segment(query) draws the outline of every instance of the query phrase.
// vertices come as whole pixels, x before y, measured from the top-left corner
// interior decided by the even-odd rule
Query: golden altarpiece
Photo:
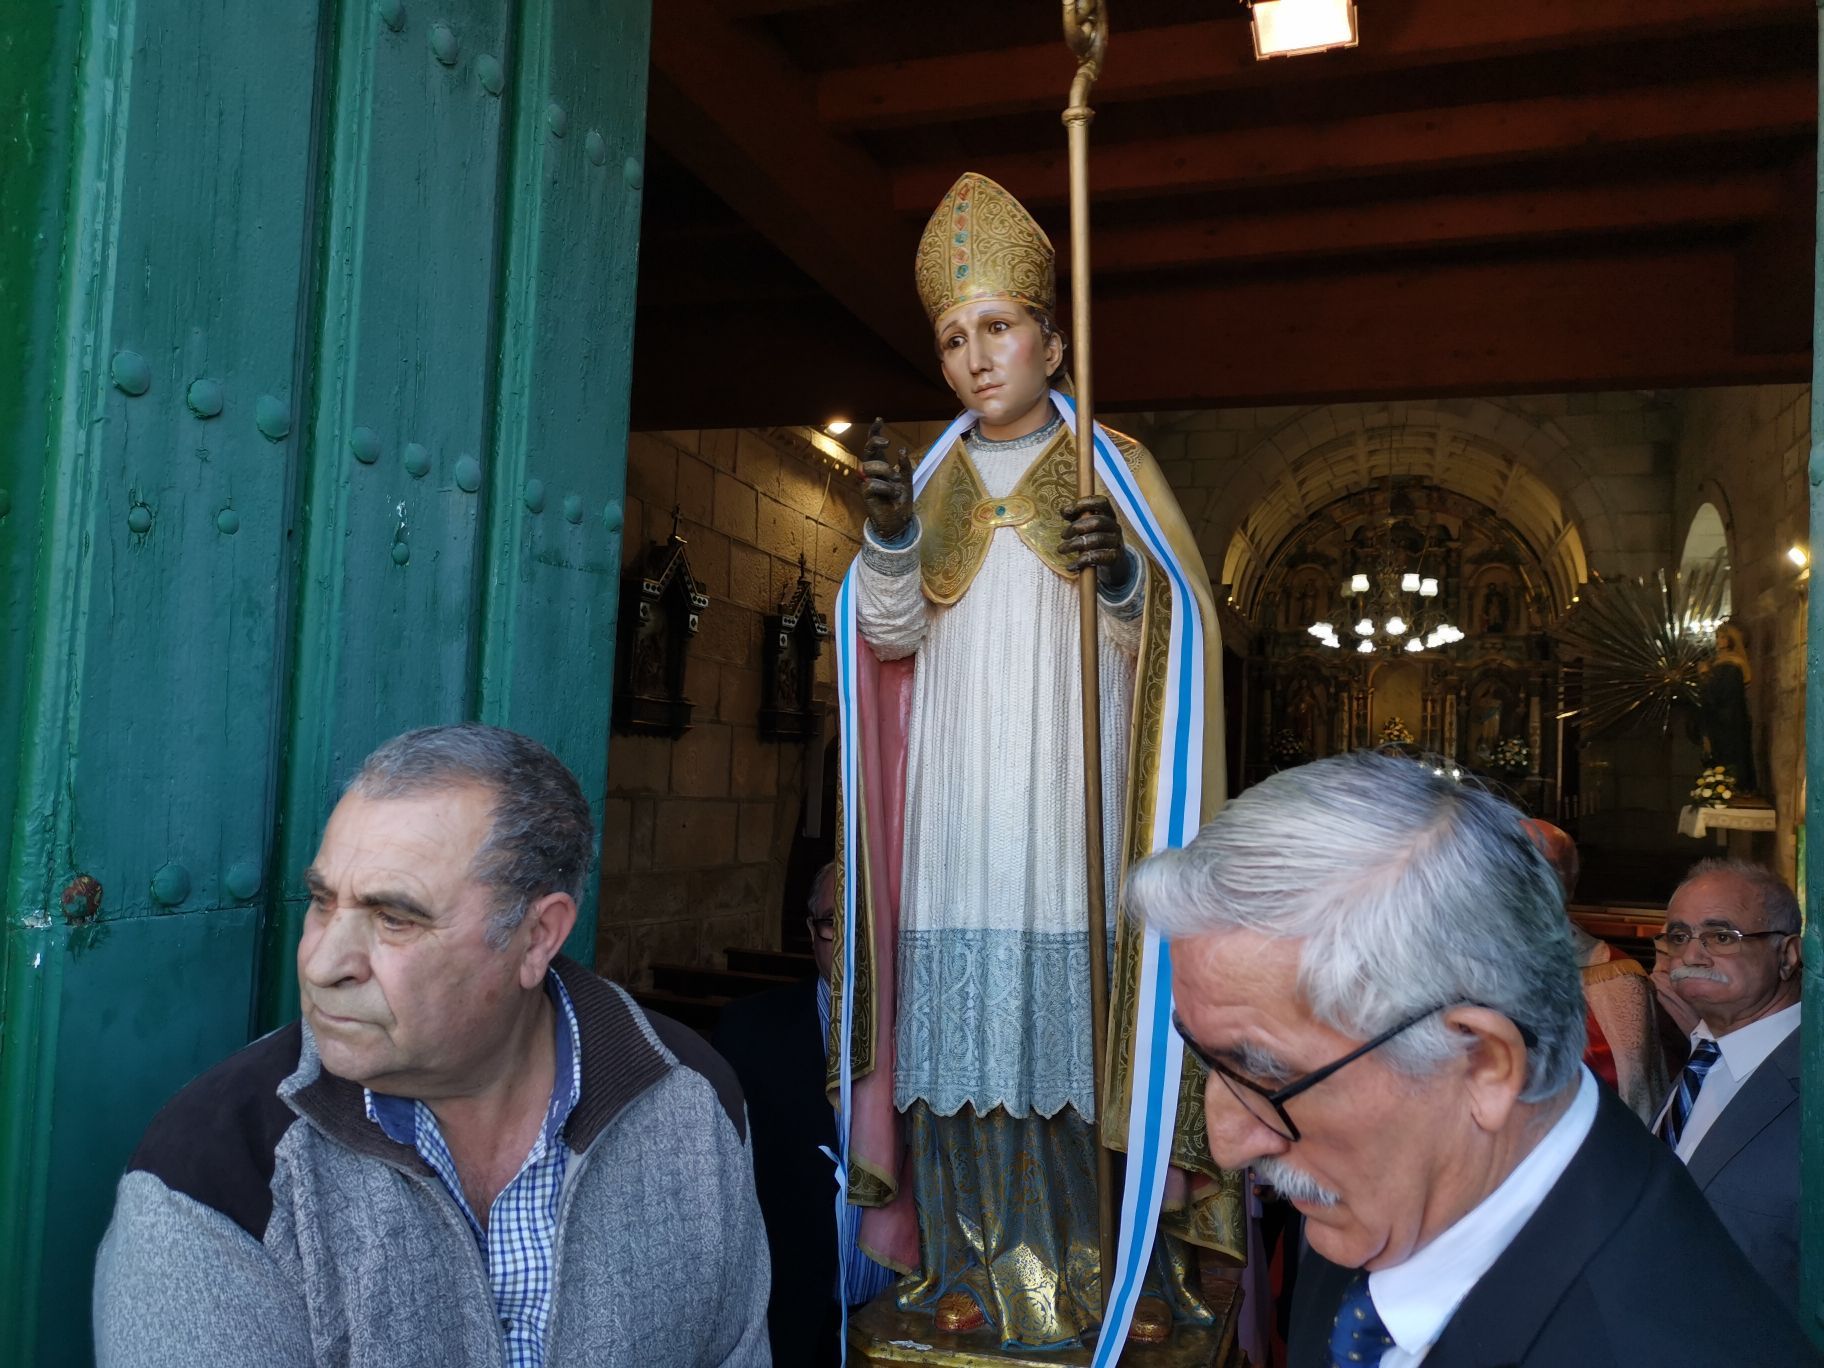
[[[1575,705],[1575,678],[1562,669],[1551,633],[1567,609],[1537,550],[1492,509],[1464,495],[1415,478],[1395,478],[1347,495],[1314,512],[1274,550],[1250,590],[1230,603],[1231,643],[1247,653],[1241,773],[1251,783],[1278,768],[1350,749],[1393,743],[1496,778],[1542,816],[1556,813],[1561,793],[1575,791],[1576,730],[1558,716]]]

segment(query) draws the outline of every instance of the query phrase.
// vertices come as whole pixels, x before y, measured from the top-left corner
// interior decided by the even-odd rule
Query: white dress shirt
[[[1402,1264],[1369,1273],[1369,1291],[1375,1307],[1395,1344],[1381,1359],[1381,1368],[1414,1368],[1423,1361],[1465,1297],[1511,1243],[1565,1171],[1592,1128],[1598,1108],[1598,1083],[1586,1067],[1572,1103],[1541,1139],[1492,1193]]]
[[[1701,1022],[1690,1036],[1693,1048],[1699,1040],[1709,1039],[1716,1042],[1721,1055],[1705,1077],[1684,1128],[1676,1152],[1679,1159],[1687,1165],[1710,1129],[1745,1081],[1800,1024],[1801,1002],[1790,1006],[1718,1038]],[[1671,1100],[1669,1096],[1653,1128],[1658,1134]]]

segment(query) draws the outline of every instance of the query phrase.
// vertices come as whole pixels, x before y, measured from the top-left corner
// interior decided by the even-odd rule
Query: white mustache
[[[1340,1203],[1340,1196],[1322,1185],[1305,1173],[1280,1160],[1270,1157],[1261,1157],[1252,1161],[1251,1166],[1256,1175],[1273,1186],[1282,1197],[1312,1206],[1333,1207]]]
[[[1670,970],[1669,977],[1672,983],[1676,983],[1691,979],[1716,982],[1726,984],[1730,981],[1727,977],[1714,969],[1700,966],[1681,965]]]

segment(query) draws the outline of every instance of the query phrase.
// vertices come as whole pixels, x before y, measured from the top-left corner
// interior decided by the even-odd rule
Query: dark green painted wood
[[[22,783],[27,766],[40,767],[23,719],[45,688],[60,684],[55,670],[47,681],[34,663],[44,509],[57,507],[45,480],[53,390],[58,377],[59,350],[48,341],[61,333],[61,226],[71,194],[80,12],[77,4],[47,2],[8,16],[0,30],[0,507],[0,774],[0,1188],[0,1328],[0,1360],[33,1362],[33,1316],[26,1310],[36,1285],[44,1193],[14,1178],[31,1173],[43,1152],[47,1126],[36,1114],[38,1098],[54,1068],[44,1047],[55,1042],[59,956],[46,968],[45,950],[50,941],[41,880],[14,880],[15,854],[29,866],[43,863],[43,786]],[[67,558],[68,542],[52,550]]]
[[[1824,1093],[1824,1011],[1815,1010],[1824,1000],[1824,919],[1817,916],[1817,899],[1824,890],[1824,596],[1814,567],[1807,603],[1806,641],[1805,766],[1807,800],[1801,850],[1807,894],[1803,993],[1815,1009],[1802,1017],[1804,1072],[1803,1092],[1808,1101],[1802,1110],[1801,1225],[1801,1304],[1805,1326],[1814,1341],[1824,1348],[1824,1108],[1814,1104]],[[1810,543],[1814,564],[1824,548],[1824,175],[1819,178],[1818,230],[1814,261],[1814,319],[1809,461]],[[1824,81],[1824,29],[1820,27],[1820,79]],[[1824,170],[1824,131],[1819,130],[1819,167]]]
[[[334,91],[327,113],[314,394],[308,407],[310,470],[299,525],[302,549],[281,873],[284,912],[269,927],[265,1018],[272,1023],[296,1012],[291,954],[302,897],[300,879],[335,794],[374,744],[404,729],[473,715],[471,679],[479,596],[479,495],[458,486],[457,466],[482,459],[501,177],[501,100],[482,87],[474,64],[505,52],[507,8],[497,0],[462,0],[435,17],[406,15],[395,33],[374,4],[344,6],[333,41]],[[405,448],[423,446],[430,472],[415,478],[404,466]],[[455,64],[440,61],[432,43],[455,44]]]
[[[271,837],[279,736],[272,727],[283,645],[293,458],[256,434],[255,391],[289,392],[296,378],[297,307],[306,273],[316,39],[314,4],[269,15],[237,4],[169,2],[58,7],[45,157],[69,166],[67,186],[39,185],[35,270],[58,304],[27,324],[46,419],[11,447],[15,467],[36,467],[43,485],[13,535],[32,540],[32,598],[4,626],[26,692],[8,721],[10,833],[5,872],[7,983],[0,1051],[0,1253],[11,1275],[0,1292],[0,1361],[59,1363],[86,1358],[88,1273],[113,1179],[157,1101],[246,1038],[253,1007],[256,899]],[[78,875],[99,885],[98,924],[72,929],[63,900]],[[240,522],[233,536],[217,520],[229,509]]]
[[[57,265],[61,224],[70,194],[78,7],[71,3],[44,3],[9,16],[0,29],[0,623],[9,627],[0,633],[0,872],[9,864],[17,789],[10,779],[20,771],[20,720],[26,688],[29,634],[14,628],[32,620],[45,450],[56,350],[43,342],[59,332],[61,295]]]
[[[624,67],[626,53],[648,48],[648,15],[632,5],[594,11],[562,6],[527,19],[519,51],[510,197],[511,226],[500,310],[499,373],[478,696],[481,717],[546,739],[577,773],[598,811],[605,780],[624,489],[628,386],[600,384],[599,376],[631,374],[633,302],[636,276],[646,77],[605,82],[600,74]],[[569,952],[588,961],[595,951],[595,885],[592,878]],[[587,686],[573,695],[551,687],[552,664]],[[530,481],[545,492],[541,512],[527,506]]]
[[[119,1167],[155,1106],[196,1072],[294,1009],[295,886],[340,785],[372,745],[410,725],[484,715],[553,744],[598,799],[604,784],[618,536],[623,475],[648,26],[648,0],[449,0],[436,11],[344,0],[249,6],[237,0],[46,0],[0,33],[0,335],[22,357],[0,356],[0,820],[4,963],[0,998],[0,1364],[86,1359],[88,1271]],[[102,886],[95,921],[72,925],[62,900],[78,874]],[[525,507],[527,479],[550,490],[541,514]],[[592,952],[592,905],[571,949]]]
[[[525,3],[512,34],[483,22],[493,0],[472,0],[467,22],[447,19],[462,55],[447,69],[365,6],[345,10],[336,40],[336,96],[331,107],[312,457],[303,511],[303,553],[282,854],[283,898],[268,932],[263,1020],[275,1024],[296,1010],[291,953],[304,900],[299,881],[335,793],[372,745],[406,727],[474,715],[539,736],[573,768],[598,807],[604,787],[637,245],[648,17],[645,4]],[[404,143],[391,135],[392,112],[415,101],[434,122],[432,138]],[[595,915],[592,879],[569,951],[593,958]],[[525,505],[529,479],[548,491],[539,514]],[[460,343],[423,347],[424,337]]]

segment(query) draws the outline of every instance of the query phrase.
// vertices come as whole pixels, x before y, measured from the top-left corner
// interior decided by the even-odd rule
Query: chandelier
[[[1410,497],[1402,490],[1390,497],[1388,510],[1364,547],[1366,564],[1353,570],[1340,586],[1340,607],[1331,617],[1312,622],[1307,629],[1323,648],[1340,650],[1347,641],[1361,654],[1404,652],[1415,654],[1460,642],[1465,634],[1447,619],[1440,601],[1440,581],[1435,572],[1444,552],[1430,528],[1415,528],[1410,521],[1414,512]],[[1410,530],[1407,537],[1397,535],[1402,525]],[[1409,546],[1413,533],[1417,533],[1417,547]]]

